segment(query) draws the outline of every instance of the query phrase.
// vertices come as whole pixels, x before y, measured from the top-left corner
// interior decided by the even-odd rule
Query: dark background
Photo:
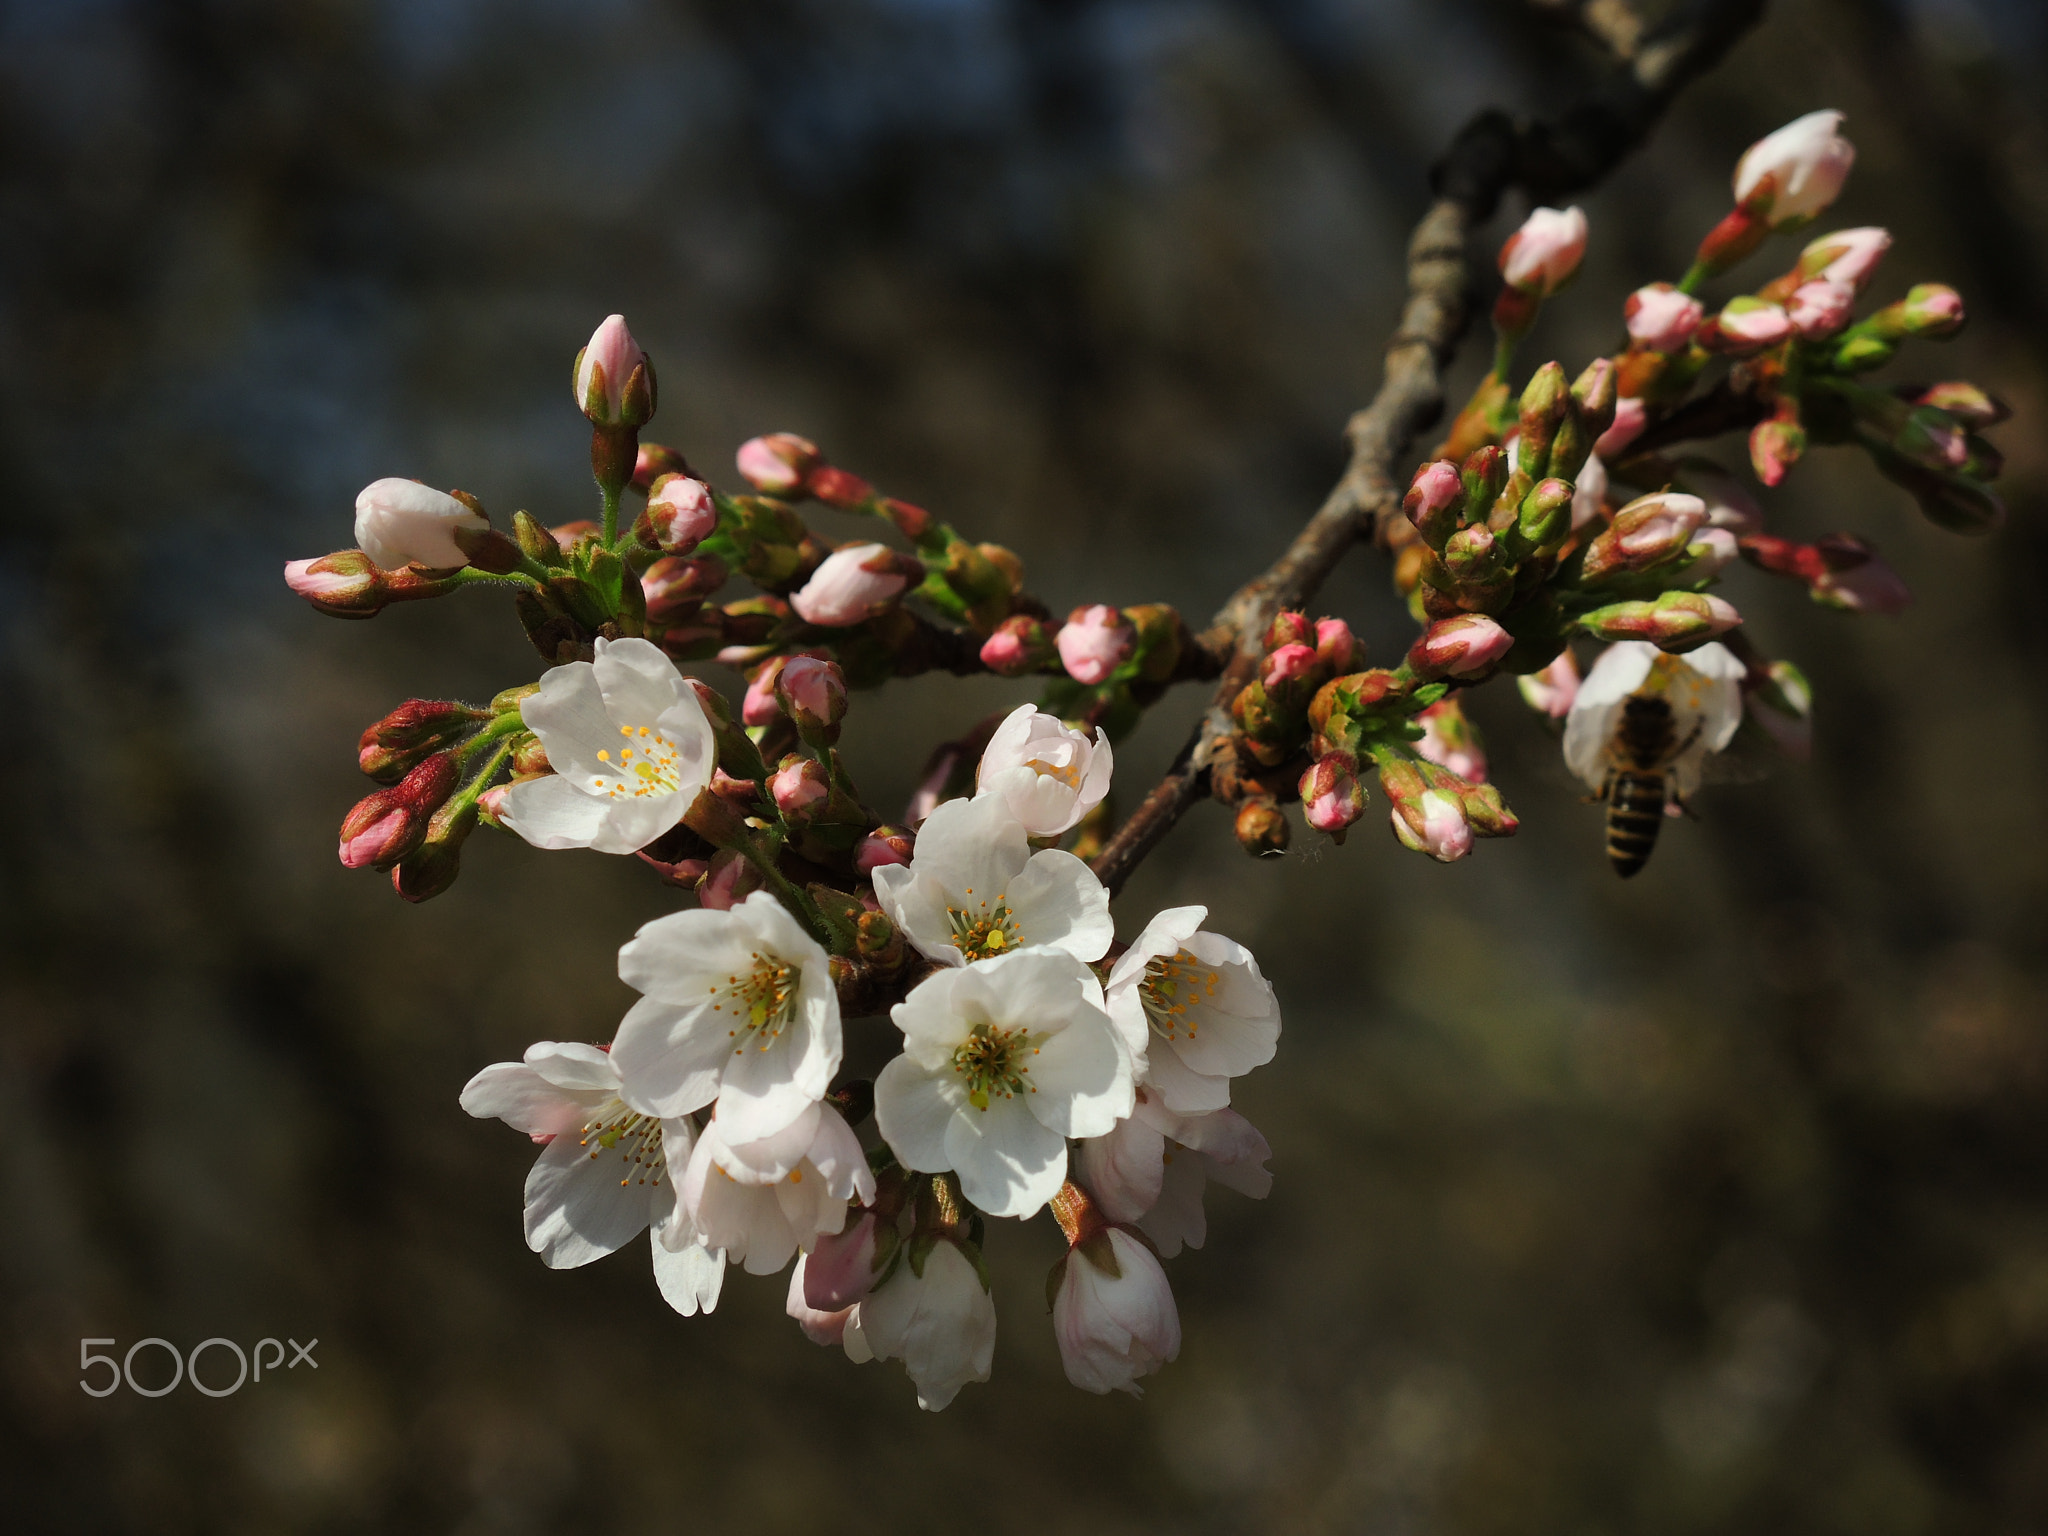
[[[1781,530],[1870,535],[1919,594],[1899,619],[1851,619],[1742,569],[1726,585],[1764,649],[1805,665],[1820,698],[1812,764],[1712,792],[1626,887],[1600,858],[1599,820],[1505,684],[1476,702],[1523,834],[1447,869],[1398,850],[1374,810],[1350,842],[1255,865],[1200,806],[1118,903],[1127,937],[1158,904],[1196,899],[1260,955],[1288,1010],[1282,1053],[1236,1094],[1275,1147],[1270,1201],[1212,1191],[1210,1244],[1172,1263],[1187,1345],[1139,1403],[1066,1386],[1041,1301],[1051,1223],[997,1230],[996,1378],[928,1417],[896,1365],[852,1367],[782,1319],[783,1281],[733,1276],[718,1314],[684,1322],[660,1303],[641,1246],[579,1272],[546,1271],[520,1241],[523,1140],[456,1107],[466,1077],[541,1037],[604,1038],[625,1002],[612,951],[670,897],[631,862],[476,837],[457,888],[418,910],[332,857],[361,727],[406,695],[482,697],[536,670],[504,607],[474,594],[343,627],[289,597],[280,565],[345,544],[356,489],[399,473],[563,521],[594,506],[568,368],[595,322],[622,309],[661,369],[659,437],[722,478],[745,435],[794,428],[891,490],[1019,551],[1050,602],[1171,600],[1198,617],[1277,551],[1341,468],[1341,422],[1373,389],[1429,162],[1473,110],[1556,111],[1592,77],[1594,49],[1500,0],[227,0],[0,2],[0,914],[0,1415],[7,1524],[40,1532],[644,1529],[1480,1533],[2048,1531],[2048,878],[2042,835],[2048,224],[2047,24],[2028,0],[1785,0],[1587,206],[1593,254],[1524,354],[1578,365],[1612,342],[1627,289],[1682,270],[1744,144],[1805,110],[1842,107],[1862,158],[1837,218],[1897,232],[1876,297],[1937,277],[1965,291],[1972,327],[1893,374],[1975,378],[2011,400],[2008,529],[1975,543],[1934,530],[1853,451],[1818,453],[1771,502]],[[219,1400],[80,1392],[79,1339],[319,1337],[318,1363]],[[899,804],[925,744],[1027,690],[930,677],[857,702],[848,754],[871,799]],[[1348,616],[1384,661],[1408,633],[1379,556],[1359,550],[1316,607]],[[1163,765],[1200,703],[1173,696],[1119,754],[1127,797]]]

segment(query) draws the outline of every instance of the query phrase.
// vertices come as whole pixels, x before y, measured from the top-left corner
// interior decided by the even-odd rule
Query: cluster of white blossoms
[[[1273,1058],[1281,1025],[1275,996],[1248,950],[1203,928],[1203,907],[1163,911],[1119,951],[1106,890],[1081,859],[1052,845],[1105,798],[1113,765],[1110,746],[1024,705],[997,727],[979,763],[974,795],[940,802],[916,830],[907,861],[872,868],[872,903],[923,961],[890,1017],[902,1046],[866,1089],[840,1082],[845,1027],[830,955],[782,893],[769,889],[649,921],[620,951],[619,976],[641,994],[605,1047],[546,1041],[475,1076],[461,1098],[470,1114],[503,1119],[545,1147],[526,1182],[527,1244],[554,1268],[586,1264],[649,1230],[658,1286],[681,1314],[713,1309],[727,1263],[760,1275],[792,1267],[787,1309],[814,1341],[840,1344],[851,1360],[900,1359],[930,1410],[990,1374],[996,1320],[982,1248],[988,1218],[1029,1218],[1050,1207],[1069,1238],[1053,1299],[1054,1330],[1070,1380],[1089,1391],[1126,1390],[1179,1353],[1180,1321],[1160,1259],[1203,1242],[1206,1180],[1262,1197],[1270,1186],[1266,1140],[1229,1106],[1232,1079]],[[714,783],[715,731],[693,686],[654,645],[627,638],[547,673],[521,710],[554,771],[514,783],[496,802],[499,819],[536,846],[634,853],[667,832]]]

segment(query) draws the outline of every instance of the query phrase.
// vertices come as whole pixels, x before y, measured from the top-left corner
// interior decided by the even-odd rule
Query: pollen
[[[663,1133],[660,1119],[633,1111],[615,1098],[596,1119],[586,1123],[581,1130],[579,1144],[593,1161],[615,1152],[625,1164],[619,1186],[659,1186],[666,1168],[663,1153]]]
[[[777,955],[755,952],[749,956],[753,966],[743,975],[729,975],[726,988],[712,987],[709,993],[724,1000],[712,1003],[713,1013],[731,1013],[734,1025],[727,1036],[738,1041],[733,1054],[742,1054],[750,1045],[764,1052],[773,1046],[793,1017],[800,976],[798,967],[784,963]]]
[[[1198,1032],[1201,1005],[1213,1002],[1221,980],[1220,973],[1183,948],[1174,955],[1151,960],[1139,987],[1140,1001],[1152,1030],[1169,1041],[1184,1037],[1192,1040]]]
[[[1028,758],[1025,764],[1041,777],[1049,777],[1077,791],[1081,786],[1082,767],[1077,754],[1069,744],[1065,744],[1067,753],[1072,760],[1062,763],[1043,758]]]
[[[967,961],[990,958],[1024,943],[1015,915],[1009,909],[1004,895],[999,894],[992,903],[978,910],[967,908],[948,908],[948,920],[953,942]]]
[[[986,1112],[993,1097],[1012,1098],[1037,1089],[1026,1081],[1031,1069],[1025,1056],[1039,1053],[1024,1026],[1007,1027],[984,1023],[975,1025],[967,1038],[953,1053],[953,1069],[965,1080],[971,1105]]]
[[[667,733],[644,726],[620,725],[621,736],[640,743],[639,747],[622,747],[614,773],[592,777],[592,793],[611,800],[656,798],[678,792],[682,786],[683,764],[680,752]],[[611,751],[601,750],[596,754],[600,762],[613,764]]]

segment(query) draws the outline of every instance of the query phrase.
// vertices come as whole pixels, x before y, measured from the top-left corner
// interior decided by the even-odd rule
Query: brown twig
[[[1166,775],[1091,864],[1112,894],[1195,801],[1207,793],[1210,760],[1232,731],[1229,704],[1257,671],[1264,631],[1275,613],[1310,599],[1345,552],[1397,509],[1399,489],[1393,475],[1417,434],[1440,415],[1443,405],[1441,371],[1470,319],[1468,238],[1512,185],[1540,200],[1590,186],[1640,144],[1678,89],[1712,65],[1761,17],[1765,0],[1695,0],[1634,46],[1607,78],[1554,125],[1517,123],[1499,111],[1486,112],[1466,126],[1431,175],[1436,198],[1408,242],[1408,299],[1386,354],[1384,379],[1372,402],[1346,425],[1352,455],[1341,480],[1278,561],[1234,594],[1200,638],[1207,649],[1231,655],[1209,709]]]
[[[1645,28],[1644,19],[1628,0],[1531,0],[1532,7],[1540,12],[1577,26],[1600,43],[1619,60],[1627,61],[1635,56]]]

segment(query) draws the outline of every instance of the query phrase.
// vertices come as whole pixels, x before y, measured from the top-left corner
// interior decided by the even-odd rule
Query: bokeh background
[[[1086,1397],[1064,1384],[1041,1300],[1052,1225],[998,1229],[996,1378],[929,1417],[894,1364],[854,1369],[782,1319],[783,1282],[734,1276],[716,1316],[683,1321],[662,1306],[641,1249],[569,1274],[544,1270],[519,1237],[527,1143],[456,1108],[466,1077],[541,1037],[605,1038],[626,1001],[612,952],[671,896],[630,862],[473,838],[455,890],[417,910],[332,857],[361,727],[405,696],[484,696],[535,671],[506,610],[475,594],[343,626],[306,611],[279,581],[282,562],[346,544],[354,491],[396,473],[565,521],[593,504],[568,366],[596,320],[622,309],[661,367],[660,437],[717,475],[746,435],[793,428],[887,488],[1017,549],[1050,602],[1171,600],[1198,617],[1280,548],[1341,468],[1341,423],[1372,391],[1429,162],[1473,110],[1555,111],[1593,75],[1592,47],[1504,0],[9,0],[0,4],[0,1126],[0,1468],[10,1529],[40,1532],[518,1531],[615,1526],[781,1531],[2041,1533],[2048,1526],[2048,864],[2043,858],[2048,222],[2047,18],[2028,0],[1785,0],[1587,206],[1596,236],[1586,272],[1531,343],[1575,368],[1614,339],[1626,290],[1682,269],[1745,143],[1804,110],[1842,107],[1862,156],[1838,218],[1897,232],[1878,297],[1936,277],[1965,290],[1973,326],[1894,374],[1976,378],[2010,400],[2010,526],[1975,543],[1934,530],[1853,451],[1819,453],[1772,502],[1783,529],[1867,533],[1919,594],[1901,618],[1853,620],[1740,569],[1728,585],[1764,649],[1801,662],[1820,697],[1812,764],[1706,795],[1636,882],[1616,882],[1552,743],[1501,686],[1475,702],[1522,833],[1448,869],[1403,853],[1377,829],[1254,864],[1200,806],[1119,903],[1127,936],[1159,904],[1196,900],[1261,956],[1288,1010],[1282,1054],[1237,1092],[1275,1147],[1268,1202],[1212,1191],[1210,1244],[1172,1264],[1187,1345],[1141,1401]],[[82,1394],[79,1339],[318,1337],[317,1362],[220,1399]],[[858,701],[849,758],[878,805],[901,802],[925,744],[1025,695],[1014,683],[928,677]],[[1316,607],[1348,616],[1383,659],[1407,633],[1380,556],[1359,550]],[[1128,794],[1164,765],[1200,703],[1171,697],[1118,755]]]

